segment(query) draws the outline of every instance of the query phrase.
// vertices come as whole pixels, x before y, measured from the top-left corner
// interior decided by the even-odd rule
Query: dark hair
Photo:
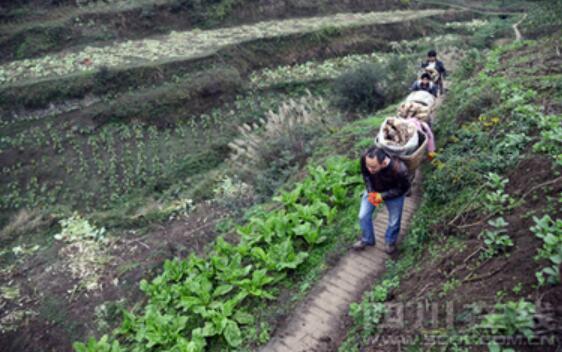
[[[431,75],[428,73],[426,72],[421,75],[421,79],[427,78],[427,79],[431,80]]]
[[[374,146],[366,150],[363,157],[376,158],[379,163],[383,162],[389,155],[381,148]]]
[[[430,50],[427,54],[428,57],[436,57],[437,55],[436,51],[434,50]]]

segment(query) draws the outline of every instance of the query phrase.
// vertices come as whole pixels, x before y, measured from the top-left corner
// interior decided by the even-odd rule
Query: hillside
[[[353,260],[377,262],[377,272],[370,273],[346,293],[351,297],[336,315],[320,313],[332,325],[331,336],[317,336],[323,347],[303,347],[305,351],[498,350],[499,346],[474,343],[474,339],[509,336],[499,344],[527,351],[555,351],[562,335],[560,268],[560,183],[561,152],[560,21],[555,15],[562,5],[558,2],[381,1],[159,0],[68,1],[22,0],[0,3],[0,209],[0,343],[3,351],[232,351],[280,350],[273,346],[320,293],[327,277],[350,259],[350,246],[358,237],[358,198],[364,187],[357,162],[361,151],[371,145],[382,121],[396,112],[429,49],[436,49],[452,74],[436,114],[437,158],[422,165],[410,200],[398,252],[389,257],[379,253]],[[396,325],[396,308],[404,306],[402,324]]]

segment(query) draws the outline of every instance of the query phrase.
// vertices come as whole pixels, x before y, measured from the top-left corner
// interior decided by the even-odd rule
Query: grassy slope
[[[424,199],[396,262],[391,266],[385,281],[381,281],[365,296],[362,305],[351,307],[355,320],[347,340],[342,346],[341,351],[353,351],[360,345],[366,351],[396,351],[406,348],[410,351],[428,351],[422,337],[439,336],[450,339],[443,345],[433,347],[457,350],[481,350],[481,347],[465,346],[461,338],[471,335],[470,330],[494,304],[523,299],[530,301],[542,300],[541,313],[548,312],[555,319],[560,319],[562,312],[558,307],[562,294],[562,286],[539,286],[535,274],[547,265],[549,261],[533,259],[543,242],[529,230],[534,224],[533,216],[540,217],[546,214],[559,219],[562,210],[559,201],[561,189],[560,176],[560,114],[562,107],[560,80],[560,59],[554,48],[561,44],[559,34],[499,48],[482,57],[475,52],[466,60],[457,74],[454,86],[440,112],[437,130],[439,158],[424,173]],[[488,248],[480,234],[494,228],[486,222],[502,216],[508,224],[505,229],[514,245],[491,256],[482,253]],[[376,326],[382,319],[381,301],[393,304],[410,304],[405,309],[405,326],[385,328]],[[485,176],[491,171],[509,180],[503,192],[509,200],[500,201],[491,194],[495,191]],[[415,327],[417,302],[437,303],[438,323],[432,327],[430,307],[426,311],[420,326]],[[447,302],[454,304],[454,326],[445,325],[445,307]],[[554,345],[517,347],[525,351],[555,351]],[[500,328],[499,333],[510,335],[519,331],[508,331]],[[544,124],[545,115],[550,116],[551,124]],[[385,343],[384,338],[396,338],[395,342]],[[485,329],[478,332],[480,336],[491,331]],[[399,346],[400,337],[408,339]],[[546,335],[555,333],[547,330]]]

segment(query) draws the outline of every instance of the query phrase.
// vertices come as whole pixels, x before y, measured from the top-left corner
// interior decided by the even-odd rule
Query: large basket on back
[[[387,117],[381,125],[377,136],[375,139],[375,144],[387,151],[387,153],[396,156],[409,154],[417,148],[415,147],[419,144],[417,130],[415,125],[409,121],[392,117]],[[390,138],[386,140],[385,133],[386,127],[391,133],[401,141],[399,144],[397,140]],[[400,131],[398,133],[397,127]]]
[[[431,67],[427,67],[423,70],[431,76],[431,80],[435,83],[439,81],[440,75],[439,71],[437,71],[437,69]]]
[[[414,102],[430,108],[432,108],[435,103],[435,97],[430,93],[426,91],[421,90],[419,91],[412,92],[406,97],[405,101],[408,102]]]
[[[403,161],[407,167],[410,173],[413,173],[421,164],[425,160],[427,152],[427,148],[428,140],[425,134],[417,130],[418,138],[418,144],[416,149],[412,152],[406,155],[399,153],[397,153],[393,150],[388,148],[383,144],[379,143],[379,135],[375,139],[375,145],[380,148],[384,149],[389,155],[394,156]]]
[[[424,91],[416,91],[409,94],[405,100],[405,102],[401,104],[397,112],[398,116],[403,118],[414,117],[425,122],[429,122],[432,118],[434,109],[435,97],[431,93]]]
[[[400,156],[399,158],[405,163],[410,173],[414,172],[421,164],[425,160],[427,152],[427,145],[428,141],[426,135],[423,133],[418,131],[419,138],[419,142],[418,147],[412,154]]]

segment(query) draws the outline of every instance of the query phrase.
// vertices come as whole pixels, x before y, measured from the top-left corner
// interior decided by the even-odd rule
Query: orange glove
[[[377,192],[372,192],[368,194],[368,201],[373,205],[376,207],[378,207],[383,201],[382,196]]]
[[[428,154],[428,158],[431,162],[437,155],[437,153],[435,152],[429,152]]]

